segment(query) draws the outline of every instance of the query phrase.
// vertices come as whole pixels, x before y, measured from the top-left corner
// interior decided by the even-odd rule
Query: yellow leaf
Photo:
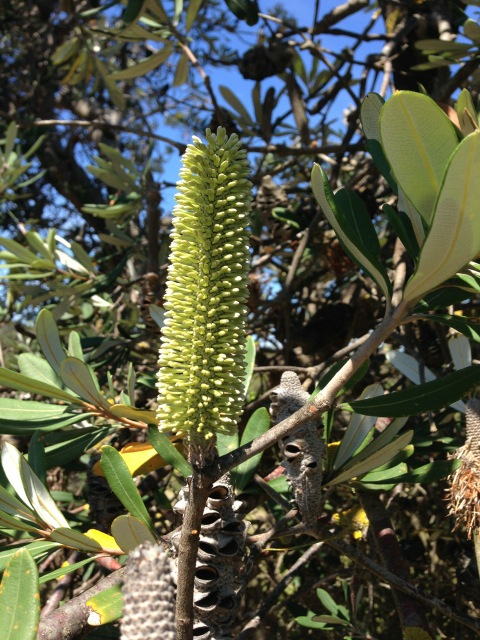
[[[116,552],[123,555],[123,552],[116,542],[113,536],[110,535],[95,529],[90,529],[83,535],[85,535],[95,541],[103,547],[101,548],[107,550],[110,552]]]
[[[139,443],[135,442],[127,445],[119,452],[133,477],[138,475],[145,474],[162,467],[167,464],[164,460],[149,443]],[[99,460],[93,467],[93,472],[97,475],[104,476]]]

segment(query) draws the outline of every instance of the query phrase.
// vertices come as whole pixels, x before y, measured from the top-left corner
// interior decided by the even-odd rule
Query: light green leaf
[[[14,255],[23,263],[29,265],[39,257],[33,253],[14,240],[4,237],[0,237],[0,245],[2,246]]]
[[[480,161],[480,130],[466,137],[458,146],[449,163],[435,206],[430,230],[422,248],[416,270],[406,285],[404,297],[405,301],[416,301],[454,275],[480,252],[480,218],[478,214],[478,204],[480,200],[480,182],[477,171]]]
[[[121,618],[123,611],[123,598],[121,585],[117,584],[96,594],[86,601],[86,605],[91,611],[88,618],[88,624],[91,626],[99,626],[113,622]]]
[[[37,340],[45,357],[57,374],[59,374],[61,362],[65,359],[66,355],[61,341],[60,336],[53,314],[47,309],[42,309],[38,315],[36,322],[36,330]]]
[[[449,158],[455,150],[458,142],[454,127],[446,115],[431,98],[421,94],[408,91],[398,91],[383,106],[380,117],[381,144],[392,169],[395,178],[407,197],[425,221],[430,226],[436,200]]]
[[[60,374],[65,385],[89,403],[95,406],[101,406],[105,408],[110,408],[107,402],[98,391],[94,378],[88,366],[83,362],[77,358],[69,356],[65,358],[60,367]]]
[[[338,469],[354,454],[364,441],[376,422],[376,417],[365,416],[358,414],[354,414],[351,418],[349,424],[338,449],[333,466],[334,471]],[[377,384],[372,384],[365,388],[360,397],[362,399],[377,397],[383,395],[383,389],[381,385]]]
[[[108,412],[118,418],[126,418],[137,421],[143,422],[147,424],[152,424],[156,423],[156,412],[153,410],[138,409],[134,407],[124,404],[117,404],[108,406]]]
[[[345,403],[339,406],[342,408],[364,414],[383,417],[405,417],[429,411],[435,411],[451,404],[466,395],[480,384],[480,366],[474,365],[449,374],[442,378],[376,398]]]
[[[38,572],[34,561],[26,549],[22,548],[18,550],[8,562],[0,587],[0,607],[2,626],[2,640],[36,640],[40,610],[40,602]]]
[[[81,339],[80,334],[76,331],[71,331],[69,335],[68,346],[68,355],[76,358],[84,362],[84,357],[83,350],[81,344]]]
[[[8,492],[4,487],[0,486],[0,508],[9,515],[22,518],[28,521],[34,522],[38,521],[33,511]]]
[[[63,565],[59,569],[52,571],[47,574],[41,576],[39,580],[40,585],[52,580],[60,578],[68,574],[78,570],[80,568],[96,560],[96,556],[92,556],[82,560],[75,563]]]
[[[17,137],[18,128],[15,122],[13,120],[8,126],[6,131],[5,140],[4,156],[7,163],[9,162],[9,158],[13,151],[15,146],[15,142]]]
[[[162,329],[164,324],[165,316],[165,310],[162,308],[154,304],[148,306],[150,316],[155,322],[160,329]]]
[[[30,532],[34,532],[37,536],[41,527],[38,526],[36,527],[26,523],[9,515],[3,511],[0,510],[0,528],[4,528],[9,529]]]
[[[244,387],[244,394],[246,398],[248,391],[250,385],[254,370],[256,354],[256,350],[255,341],[252,336],[247,336],[246,351],[246,371]]]
[[[91,538],[83,534],[68,527],[68,526],[56,528],[51,534],[50,537],[54,542],[58,542],[64,546],[88,553],[100,553],[102,550],[102,546],[97,542]]]
[[[358,477],[389,462],[396,455],[409,444],[413,436],[414,431],[408,431],[372,455],[357,464],[354,464],[340,473],[331,480],[326,483],[325,487],[331,487]]]
[[[390,298],[391,283],[389,281],[384,268],[375,258],[369,255],[361,240],[345,219],[339,220],[341,213],[335,203],[333,194],[326,175],[322,169],[318,164],[314,164],[311,180],[312,188],[314,195],[330,225],[334,230],[340,242],[346,251],[360,266],[364,268],[375,281],[381,289],[387,299]]]
[[[144,524],[153,532],[154,528],[147,510],[131,476],[128,467],[117,450],[110,446],[102,447],[101,467],[111,489],[123,505],[130,513]]]
[[[130,515],[121,515],[114,520],[111,526],[111,533],[119,547],[126,553],[129,554],[138,546],[143,543],[148,542],[156,543],[156,539],[152,534],[150,529],[142,522],[136,518]]]
[[[58,548],[59,544],[49,541],[40,540],[42,541],[37,541],[27,544],[23,547],[28,551],[33,558],[37,558],[47,554],[50,551]],[[18,551],[18,547],[10,549],[0,552],[0,572],[3,572],[8,562],[12,557]],[[24,540],[24,542],[28,542],[28,540]]]
[[[39,233],[33,231],[29,231],[25,233],[25,238],[32,249],[38,254],[39,254],[46,260],[53,264],[54,256],[45,243],[41,237]]]
[[[18,364],[21,374],[27,377],[32,378],[38,381],[60,387],[61,381],[54,370],[46,360],[39,356],[28,353],[23,353],[18,356]]]

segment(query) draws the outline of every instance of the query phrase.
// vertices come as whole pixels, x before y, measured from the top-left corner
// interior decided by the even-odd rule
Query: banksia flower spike
[[[454,516],[456,520],[455,528],[462,524],[466,527],[468,538],[471,538],[473,532],[476,548],[479,544],[478,550],[480,554],[480,546],[478,540],[480,529],[480,400],[472,399],[467,402],[466,417],[466,443],[453,454],[452,458],[461,459],[461,464],[458,468],[450,477],[450,486],[447,495],[449,514]]]
[[[171,253],[171,264],[169,268],[165,306],[167,310],[160,351],[158,381],[159,404],[157,412],[160,430],[183,434],[190,440],[207,440],[217,432],[230,432],[235,428],[243,403],[243,383],[245,363],[245,324],[249,251],[247,227],[251,200],[251,184],[248,179],[250,171],[245,151],[236,135],[227,136],[224,128],[218,128],[216,135],[207,129],[205,144],[195,136],[184,154],[174,211]]]

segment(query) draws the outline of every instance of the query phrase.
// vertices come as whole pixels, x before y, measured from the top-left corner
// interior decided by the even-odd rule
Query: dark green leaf
[[[240,446],[244,445],[265,433],[268,429],[270,424],[270,418],[266,408],[260,407],[251,416],[246,426],[241,439]],[[242,463],[232,471],[232,476],[234,484],[239,490],[245,489],[261,459],[262,453],[254,456]]]
[[[97,542],[91,538],[77,531],[67,527],[58,527],[50,534],[51,540],[59,543],[65,546],[89,553],[98,553],[102,551],[102,546]]]
[[[168,437],[164,434],[159,432],[157,425],[149,425],[148,430],[148,434],[150,442],[159,455],[169,464],[186,477],[192,475],[193,471],[191,466],[184,457],[170,441]]]
[[[34,559],[42,556],[53,550],[57,549],[60,545],[54,542],[41,540],[43,541],[37,541],[26,544],[23,548],[27,550]],[[14,554],[18,551],[18,547],[13,549],[8,549],[0,552],[0,572],[4,571],[7,564]],[[28,540],[22,541],[28,543]]]
[[[431,314],[421,316],[424,320],[437,322],[439,323],[455,329],[467,337],[472,339],[477,342],[480,342],[480,323],[479,318],[444,314],[438,314],[430,315]]]
[[[142,522],[153,532],[154,530],[153,524],[126,464],[117,450],[110,446],[102,447],[101,467],[110,487],[122,504],[131,514]]]
[[[95,556],[93,556],[72,564],[67,564],[58,569],[43,575],[39,578],[39,583],[43,584],[51,580],[57,579],[65,575],[75,571],[84,566],[96,560]]]
[[[377,233],[375,229],[369,213],[363,201],[355,192],[342,188],[333,197],[338,208],[343,214],[353,230],[357,239],[356,243],[357,247],[361,249],[364,254],[372,256],[379,262],[380,260],[380,245]]]
[[[355,401],[351,403],[344,403],[339,407],[365,415],[384,417],[403,417],[425,412],[438,410],[453,403],[466,395],[480,384],[480,366],[474,365],[447,375],[439,379],[376,398]]]
[[[35,430],[30,440],[28,448],[28,461],[30,466],[45,486],[46,486],[46,464],[45,449],[43,441],[40,438],[40,432]]]
[[[386,204],[382,206],[382,211],[386,214],[389,221],[393,227],[397,235],[404,245],[407,251],[414,261],[417,261],[420,249],[416,240],[414,230],[411,221],[405,213],[401,211],[396,211],[391,205]]]
[[[453,459],[451,460],[438,460],[411,470],[405,474],[398,478],[398,482],[425,483],[430,483],[444,478],[453,473],[461,464],[461,460],[457,459]]]

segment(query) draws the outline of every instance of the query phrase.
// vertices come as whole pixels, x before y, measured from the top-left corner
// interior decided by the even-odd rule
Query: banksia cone
[[[455,452],[451,458],[461,459],[461,465],[450,477],[450,486],[447,495],[449,514],[454,516],[456,520],[455,529],[463,523],[466,527],[468,538],[471,538],[473,531],[477,536],[480,529],[480,401],[476,399],[467,401],[466,420],[466,443]]]
[[[217,431],[229,432],[234,429],[243,404],[243,382],[245,363],[245,323],[249,250],[247,229],[251,199],[251,184],[248,179],[250,170],[245,151],[236,135],[227,136],[224,129],[218,128],[217,133],[206,132],[207,144],[195,137],[184,154],[173,221],[171,264],[169,268],[165,307],[167,311],[160,350],[158,379],[159,405],[157,413],[160,430],[183,433],[188,437],[210,438]]]
[[[175,640],[176,636],[175,627],[175,587],[172,576],[170,559],[159,545],[145,543],[136,548],[132,553],[126,566],[123,587],[123,595],[124,605],[121,626],[121,640]]]
[[[308,421],[295,431],[280,442],[280,447],[284,457],[281,463],[294,493],[296,503],[305,524],[313,527],[321,513],[323,502],[322,494],[320,490],[323,476],[323,458],[325,457],[326,449],[318,419]],[[278,423],[290,416],[306,404],[310,395],[304,390],[296,373],[287,371],[282,374],[280,386],[273,390],[270,411],[273,423]]]

